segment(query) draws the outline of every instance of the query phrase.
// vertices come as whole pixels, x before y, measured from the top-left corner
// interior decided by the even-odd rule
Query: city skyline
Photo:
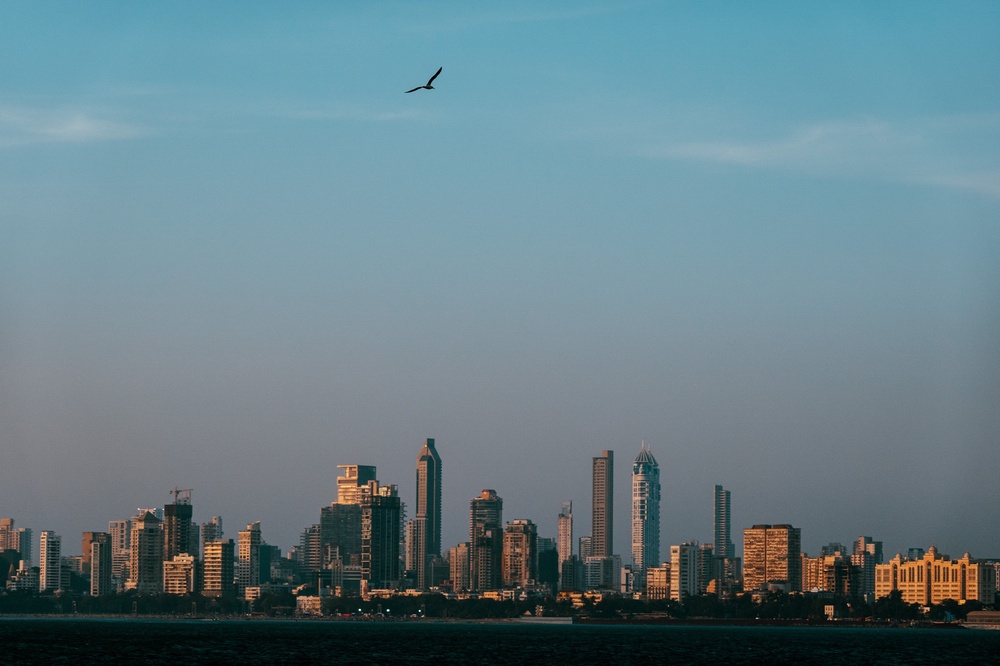
[[[998,503],[993,461],[1000,441],[1000,95],[1000,7],[994,2],[693,3],[609,2],[412,3],[73,4],[42,1],[0,6],[0,509],[23,525],[70,539],[169,500],[171,489],[193,488],[197,521],[220,515],[232,529],[260,520],[267,541],[288,549],[336,496],[338,465],[374,465],[415,517],[414,444],[432,436],[446,464],[441,500],[442,551],[466,539],[469,500],[490,487],[504,500],[504,517],[532,519],[539,536],[555,537],[560,504],[573,500],[576,537],[591,530],[591,457],[612,448],[630,460],[644,439],[660,462],[662,546],[713,539],[712,485],[732,491],[731,529],[760,524],[793,524],[807,552],[868,534],[884,543],[887,558],[912,546],[989,556],[1000,554],[1000,536],[962,508]],[[629,557],[629,476],[620,468],[614,480],[614,551]],[[442,66],[433,91],[403,92]]]

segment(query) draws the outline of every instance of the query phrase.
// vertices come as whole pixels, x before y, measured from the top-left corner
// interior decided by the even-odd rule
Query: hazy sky
[[[629,561],[630,465],[645,439],[661,465],[663,558],[672,542],[712,540],[712,489],[717,482],[732,490],[734,541],[741,552],[743,528],[759,522],[800,526],[804,551],[865,534],[884,541],[887,554],[932,543],[951,555],[1000,556],[996,522],[1000,405],[1000,4],[993,2],[530,2],[493,3],[9,2],[0,6],[0,516],[63,535],[65,554],[78,553],[80,532],[170,501],[170,488],[192,488],[196,521],[222,514],[227,536],[260,519],[265,540],[287,550],[334,497],[337,464],[372,464],[414,510],[416,456],[425,437],[435,437],[443,463],[445,548],[468,538],[468,501],[486,487],[504,497],[504,519],[529,518],[553,538],[561,501],[574,500],[577,536],[590,534],[590,458],[609,448],[616,452],[616,549]],[[404,94],[443,66],[433,90]]]

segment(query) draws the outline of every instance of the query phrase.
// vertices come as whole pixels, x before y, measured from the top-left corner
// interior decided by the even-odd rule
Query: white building
[[[683,601],[687,596],[698,595],[699,591],[699,583],[698,579],[700,546],[696,541],[677,545],[672,545],[670,549],[670,599],[676,601]]]
[[[61,538],[53,532],[47,530],[40,533],[40,551],[39,588],[40,592],[61,590]]]

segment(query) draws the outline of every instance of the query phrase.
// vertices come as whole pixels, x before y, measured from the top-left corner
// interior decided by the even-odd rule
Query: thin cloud
[[[991,196],[1000,196],[1000,166],[997,155],[988,147],[1000,138],[1000,116],[955,116],[896,123],[872,119],[818,123],[798,127],[769,141],[709,141],[672,143],[641,151],[650,157],[720,163],[762,169],[795,169],[819,175],[853,176],[932,185],[970,191]]]
[[[66,109],[56,110],[19,107],[0,106],[0,145],[9,146],[37,143],[68,143],[91,142],[130,139],[146,134],[143,129],[135,125],[107,118],[90,111]]]

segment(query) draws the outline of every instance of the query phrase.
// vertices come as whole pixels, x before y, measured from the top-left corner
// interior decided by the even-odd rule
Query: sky
[[[395,484],[413,516],[416,457],[425,438],[434,437],[443,462],[443,546],[468,540],[468,501],[488,487],[504,498],[504,519],[529,518],[553,538],[562,501],[573,500],[576,538],[590,533],[591,458],[615,451],[615,550],[630,560],[630,463],[645,441],[661,466],[661,559],[672,543],[712,540],[713,486],[732,491],[733,541],[742,552],[742,529],[763,522],[801,527],[803,551],[868,535],[884,542],[886,555],[932,544],[951,556],[1000,557],[1000,532],[995,527],[1000,410],[1000,5],[993,2],[595,2],[140,3],[11,2],[0,5],[0,513],[35,531],[55,530],[70,555],[79,534],[171,500],[170,489],[191,487],[196,522],[222,515],[226,536],[259,519],[265,540],[287,551],[334,497],[338,464],[375,464],[382,484]],[[404,94],[443,66],[433,89]]]

